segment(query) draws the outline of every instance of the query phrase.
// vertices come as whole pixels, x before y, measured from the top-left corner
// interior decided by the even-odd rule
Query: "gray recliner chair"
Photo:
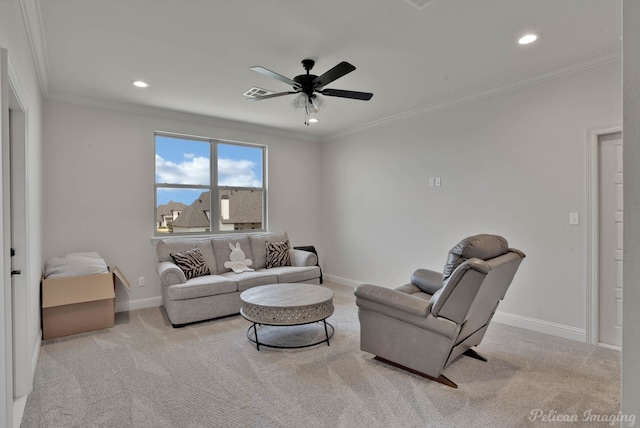
[[[422,269],[416,270],[411,277],[411,283],[392,289],[369,284],[358,286],[355,291],[361,330],[361,349],[375,355],[377,359],[455,388],[458,386],[442,374],[443,370],[458,357],[463,354],[487,361],[471,348],[480,343],[496,310],[525,255],[521,251],[509,248],[506,240],[502,236],[482,234],[466,238],[451,249],[443,273]]]

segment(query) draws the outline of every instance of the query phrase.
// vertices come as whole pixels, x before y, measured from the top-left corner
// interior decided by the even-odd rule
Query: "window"
[[[252,144],[186,137],[157,133],[155,137],[155,235],[201,233],[224,233],[241,230],[264,230],[266,214],[265,160],[266,147]]]

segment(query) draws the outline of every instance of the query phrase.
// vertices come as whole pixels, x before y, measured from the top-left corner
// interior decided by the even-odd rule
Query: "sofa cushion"
[[[170,254],[175,263],[184,273],[187,280],[197,277],[210,274],[209,269],[205,262],[200,249],[196,248],[193,249]]]
[[[252,248],[250,242],[249,237],[245,236],[226,236],[224,237],[215,237],[211,239],[215,256],[217,268],[217,273],[220,274],[231,271],[231,267],[225,267],[224,263],[230,261],[231,248],[230,250],[229,243],[235,246],[238,242],[242,250],[245,254],[246,259],[252,259]]]
[[[253,267],[257,270],[262,269],[266,267],[266,242],[281,242],[288,241],[288,237],[286,232],[283,231],[279,232],[273,232],[259,233],[254,235],[250,235],[251,249],[253,261]]]
[[[266,242],[266,268],[268,269],[285,266],[290,266],[291,264],[289,252],[289,244],[288,240],[283,242]]]
[[[237,283],[223,276],[217,275],[207,275],[190,279],[185,283],[168,286],[167,292],[170,300],[185,300],[221,294],[230,293],[237,291]]]
[[[278,283],[289,283],[300,282],[317,279],[320,275],[320,269],[318,266],[296,267],[286,266],[288,267],[279,267],[266,270],[269,273],[278,275]]]
[[[253,287],[262,285],[275,284],[279,283],[277,274],[270,271],[263,270],[258,272],[245,272],[238,274],[232,272],[227,272],[220,275],[229,279],[229,280],[237,282],[237,290],[241,292]]]
[[[443,272],[443,281],[447,280],[459,265],[471,258],[478,258],[485,261],[492,258],[505,254],[509,249],[508,244],[506,239],[498,235],[480,234],[463,239],[455,246],[450,251]]]
[[[159,262],[167,261],[174,262],[171,253],[173,253],[199,248],[209,269],[210,273],[215,274],[217,271],[216,262],[210,238],[172,238],[170,239],[163,239],[157,242],[156,247],[156,251]]]

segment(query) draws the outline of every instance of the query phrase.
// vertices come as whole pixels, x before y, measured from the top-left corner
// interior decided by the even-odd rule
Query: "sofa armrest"
[[[169,261],[158,262],[156,269],[162,285],[166,285],[166,286],[184,283],[186,282],[186,278],[183,271],[174,263]]]
[[[357,298],[374,302],[378,304],[402,311],[415,316],[426,317],[430,311],[431,306],[431,302],[410,295],[400,291],[369,284],[364,284],[357,287],[354,292]]]
[[[412,275],[411,279],[411,283],[417,287],[424,292],[432,295],[443,286],[443,274],[441,273],[426,269],[417,269]]]
[[[289,251],[291,266],[297,267],[316,266],[318,261],[316,254],[307,251],[296,249],[290,249]]]

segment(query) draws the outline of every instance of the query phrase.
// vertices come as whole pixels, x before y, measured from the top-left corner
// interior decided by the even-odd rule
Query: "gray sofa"
[[[164,307],[170,322],[175,328],[190,323],[239,313],[241,305],[240,295],[243,291],[256,286],[278,283],[320,283],[320,269],[317,265],[317,256],[310,252],[289,248],[290,265],[267,268],[267,243],[280,243],[289,241],[286,232],[267,232],[261,233],[207,237],[187,237],[163,239],[157,242],[156,249],[158,259],[157,270],[161,283]],[[197,248],[208,268],[209,274],[186,279],[185,271],[176,264],[172,254],[188,252]],[[255,270],[237,273],[230,269],[230,243],[233,247],[239,244],[247,259],[252,261],[249,267]]]

